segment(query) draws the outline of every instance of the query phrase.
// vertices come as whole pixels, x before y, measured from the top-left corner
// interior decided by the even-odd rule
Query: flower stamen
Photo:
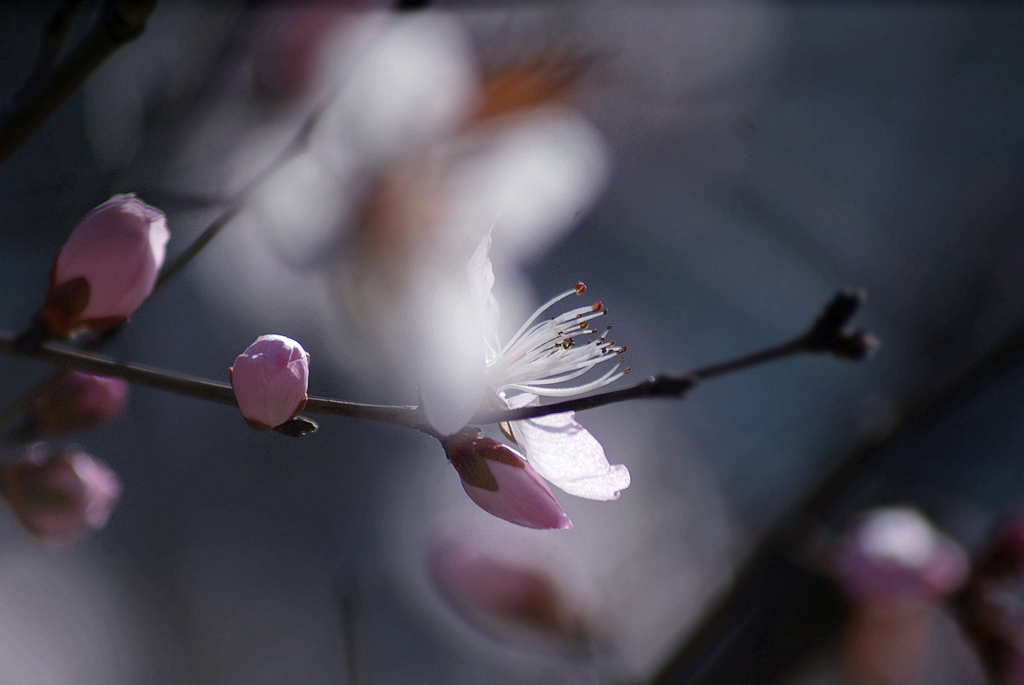
[[[566,327],[571,321],[580,331],[594,332],[589,322],[596,317],[608,315],[608,310],[600,300],[587,306],[573,309],[545,321],[537,322],[545,312],[560,301],[574,294],[581,295],[586,291],[586,286],[579,282],[574,288],[560,293],[536,310],[501,350],[488,361],[487,370],[489,385],[498,393],[514,390],[552,397],[567,397],[595,390],[616,380],[626,373],[622,369],[624,348],[602,336],[595,339],[582,340],[566,334]],[[616,358],[616,364],[599,378],[579,385],[566,387],[553,387],[583,376],[599,364]]]

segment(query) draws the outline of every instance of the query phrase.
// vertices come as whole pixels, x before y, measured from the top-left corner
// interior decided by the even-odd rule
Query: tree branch
[[[51,20],[35,70],[13,106],[0,121],[0,162],[9,158],[56,109],[81,86],[92,73],[112,54],[123,45],[137,37],[144,31],[147,20],[158,0],[106,0],[96,22],[72,53],[35,86],[30,85],[40,76],[36,72],[42,63],[54,58],[49,54],[54,45],[62,44],[70,23],[66,27],[57,15]]]
[[[227,384],[139,365],[122,363],[86,353],[63,349],[50,344],[43,344],[37,352],[26,352],[18,349],[14,343],[14,336],[8,333],[0,333],[0,354],[26,357],[54,365],[98,375],[121,378],[132,383],[233,406],[238,406],[232,387]],[[349,417],[396,424],[434,434],[419,408],[410,406],[375,405],[349,402],[327,398],[310,397],[305,407],[305,412]]]
[[[720,363],[700,368],[685,374],[661,374],[629,387],[543,405],[523,407],[513,410],[479,412],[470,422],[474,424],[487,424],[520,420],[557,413],[586,410],[619,402],[656,397],[681,398],[699,384],[710,379],[799,354],[808,353],[831,354],[845,359],[859,360],[867,358],[879,347],[879,341],[866,332],[848,330],[847,325],[867,296],[862,290],[846,290],[838,293],[828,304],[807,332],[785,343]]]
[[[154,292],[158,290],[175,276],[197,256],[230,222],[237,215],[252,192],[260,186],[270,175],[276,171],[305,145],[324,108],[323,103],[310,111],[298,129],[285,146],[263,170],[253,178],[231,199],[221,215],[202,231],[198,237],[169,264],[163,269],[154,286]]]
[[[807,332],[789,342],[680,375],[663,374],[627,388],[546,405],[499,412],[483,412],[472,418],[472,424],[491,424],[571,411],[580,411],[622,401],[658,397],[682,398],[700,382],[801,353],[827,353],[851,359],[864,359],[877,347],[877,341],[866,333],[849,331],[845,326],[865,298],[861,291],[843,291],[836,295]],[[133,383],[229,405],[238,406],[230,385],[138,365],[121,363],[91,354],[63,349],[46,343],[35,349],[26,349],[16,344],[16,336],[0,331],[0,354],[25,357],[64,367],[104,376],[118,377]],[[441,437],[430,425],[421,407],[364,404],[310,396],[303,411],[310,413],[334,415],[389,423],[409,427],[436,437]]]
[[[11,99],[11,103],[17,105],[37,89],[50,73],[64,49],[65,43],[82,0],[64,0],[51,16],[46,25],[36,61],[32,71],[26,79],[22,87]]]

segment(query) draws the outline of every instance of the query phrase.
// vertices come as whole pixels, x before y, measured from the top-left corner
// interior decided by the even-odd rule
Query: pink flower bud
[[[529,464],[514,450],[489,438],[483,437],[472,431],[464,431],[444,439],[443,444],[448,458],[460,475],[464,489],[474,503],[493,515],[521,526],[538,529],[567,529],[573,526],[545,483]]]
[[[968,570],[966,553],[958,544],[937,530],[917,511],[908,507],[880,508],[868,514],[847,536],[836,563],[836,571],[847,592],[859,600],[883,600],[890,603],[895,600],[925,600],[950,594],[964,581]]]
[[[72,370],[62,372],[39,388],[29,399],[29,406],[25,422],[25,429],[28,434],[35,437],[64,434],[87,430],[115,418],[123,411],[129,385],[121,379],[103,377]]]
[[[51,544],[60,545],[72,543],[90,529],[100,529],[105,525],[120,495],[121,487],[117,476],[101,462],[76,449],[68,449],[51,455],[45,445],[37,444],[27,449],[21,462],[0,467],[0,491],[23,526],[32,534]]]
[[[278,427],[294,418],[304,408],[307,397],[309,356],[298,342],[280,335],[263,335],[236,358],[234,366],[229,369],[232,386],[242,414],[251,427],[260,430]]]
[[[579,639],[587,633],[584,620],[566,599],[550,575],[539,569],[523,563],[491,557],[472,550],[460,543],[442,545],[434,550],[428,561],[432,579],[438,588],[454,607],[472,620],[483,622],[486,628],[491,620],[498,624],[510,624],[570,639]]]
[[[163,213],[139,200],[132,194],[116,195],[90,212],[73,232],[55,259],[51,269],[50,284],[40,315],[52,336],[65,337],[82,328],[98,333],[115,327],[126,321],[151,292],[164,259],[169,235]]]

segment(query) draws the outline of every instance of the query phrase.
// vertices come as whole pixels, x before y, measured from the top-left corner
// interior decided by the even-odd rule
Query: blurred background
[[[74,439],[117,471],[125,492],[107,527],[66,550],[39,546],[5,513],[0,524],[0,683],[639,683],[643,682],[986,683],[983,667],[949,611],[929,604],[924,647],[889,681],[857,670],[849,606],[829,580],[828,543],[866,509],[883,504],[914,505],[976,558],[1024,494],[1024,50],[1022,9],[1015,3],[522,2],[461,0],[401,11],[384,2],[159,1],[143,36],[118,51],[0,169],[0,329],[20,331],[41,303],[51,259],[83,215],[115,193],[132,192],[167,212],[174,256],[249,186],[242,211],[182,274],[144,306],[105,354],[226,382],[228,365],[261,333],[281,333],[299,340],[312,355],[311,394],[368,402],[415,403],[423,375],[443,366],[455,329],[439,329],[433,290],[489,229],[505,339],[536,305],[580,280],[606,305],[634,378],[692,368],[775,343],[801,331],[837,288],[861,285],[871,297],[857,321],[885,342],[869,364],[803,357],[709,383],[684,401],[638,401],[586,412],[579,419],[632,474],[632,485],[616,502],[592,502],[554,493],[574,524],[572,531],[527,531],[490,516],[469,502],[436,440],[402,429],[325,416],[319,432],[301,440],[251,431],[235,409],[137,387],[120,419]],[[807,600],[785,620],[720,607],[723,622],[758,643],[726,642],[715,658],[752,669],[763,651],[779,655],[751,675],[690,681],[666,665],[686,662],[688,641],[713,603],[753,573],[743,562],[793,531],[794,511],[809,534],[782,556],[793,572],[783,587],[774,576],[734,597]],[[44,25],[58,3],[16,2],[0,5],[0,89],[13,95],[31,69]],[[0,402],[12,402],[49,370],[34,362],[0,359]],[[796,509],[833,467],[862,462],[810,509]],[[522,601],[488,603],[487,579],[522,589]],[[85,2],[70,40],[87,30],[100,3]],[[772,640],[792,630],[798,644],[775,652]],[[300,146],[288,146],[304,124],[310,131]]]

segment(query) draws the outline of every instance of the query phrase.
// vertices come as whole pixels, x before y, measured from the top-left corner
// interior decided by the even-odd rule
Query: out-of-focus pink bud
[[[954,591],[963,583],[968,571],[967,555],[959,545],[936,529],[917,510],[907,507],[890,507],[871,511],[846,535],[835,562],[835,572],[841,585],[855,602],[843,639],[843,658],[847,679],[858,685],[900,685],[914,681],[919,676],[937,612],[935,606],[938,600]]]
[[[1004,526],[990,546],[977,563],[965,593],[964,612],[964,625],[969,636],[975,644],[992,682],[1001,685],[1024,685],[1024,569],[1024,512],[1017,512]]]
[[[65,337],[79,329],[88,329],[96,333],[111,329],[126,321],[150,294],[164,260],[169,234],[163,212],[146,204],[132,194],[116,195],[90,212],[73,232],[57,256],[51,268],[50,285],[40,315],[52,336]]]
[[[856,599],[931,599],[949,594],[965,580],[968,569],[967,557],[961,546],[937,530],[917,510],[907,507],[892,507],[870,511],[846,537],[836,562],[836,572],[846,591]]]
[[[39,388],[30,398],[24,428],[28,435],[38,437],[64,434],[87,430],[113,419],[123,411],[129,385],[121,379],[103,377],[72,370],[62,372]]]
[[[448,458],[459,473],[465,491],[474,502],[488,513],[521,526],[538,529],[567,529],[573,526],[543,480],[523,458],[511,448],[470,430],[445,438],[443,444]]]
[[[101,462],[73,447],[51,455],[45,445],[37,444],[28,448],[22,461],[0,467],[0,491],[23,526],[32,534],[51,544],[62,545],[74,542],[90,529],[100,529],[105,525],[120,495],[121,487],[117,476]]]
[[[231,383],[243,417],[253,429],[263,430],[277,427],[289,421],[300,413],[307,400],[309,356],[298,342],[281,335],[265,335],[260,337],[241,354],[230,369]]]
[[[428,560],[431,577],[442,594],[450,600],[454,607],[472,620],[484,622],[486,628],[495,623],[510,624],[570,639],[578,639],[586,635],[586,626],[581,616],[569,606],[551,577],[539,569],[511,561],[487,556],[471,550],[460,544],[446,544],[434,549]]]

